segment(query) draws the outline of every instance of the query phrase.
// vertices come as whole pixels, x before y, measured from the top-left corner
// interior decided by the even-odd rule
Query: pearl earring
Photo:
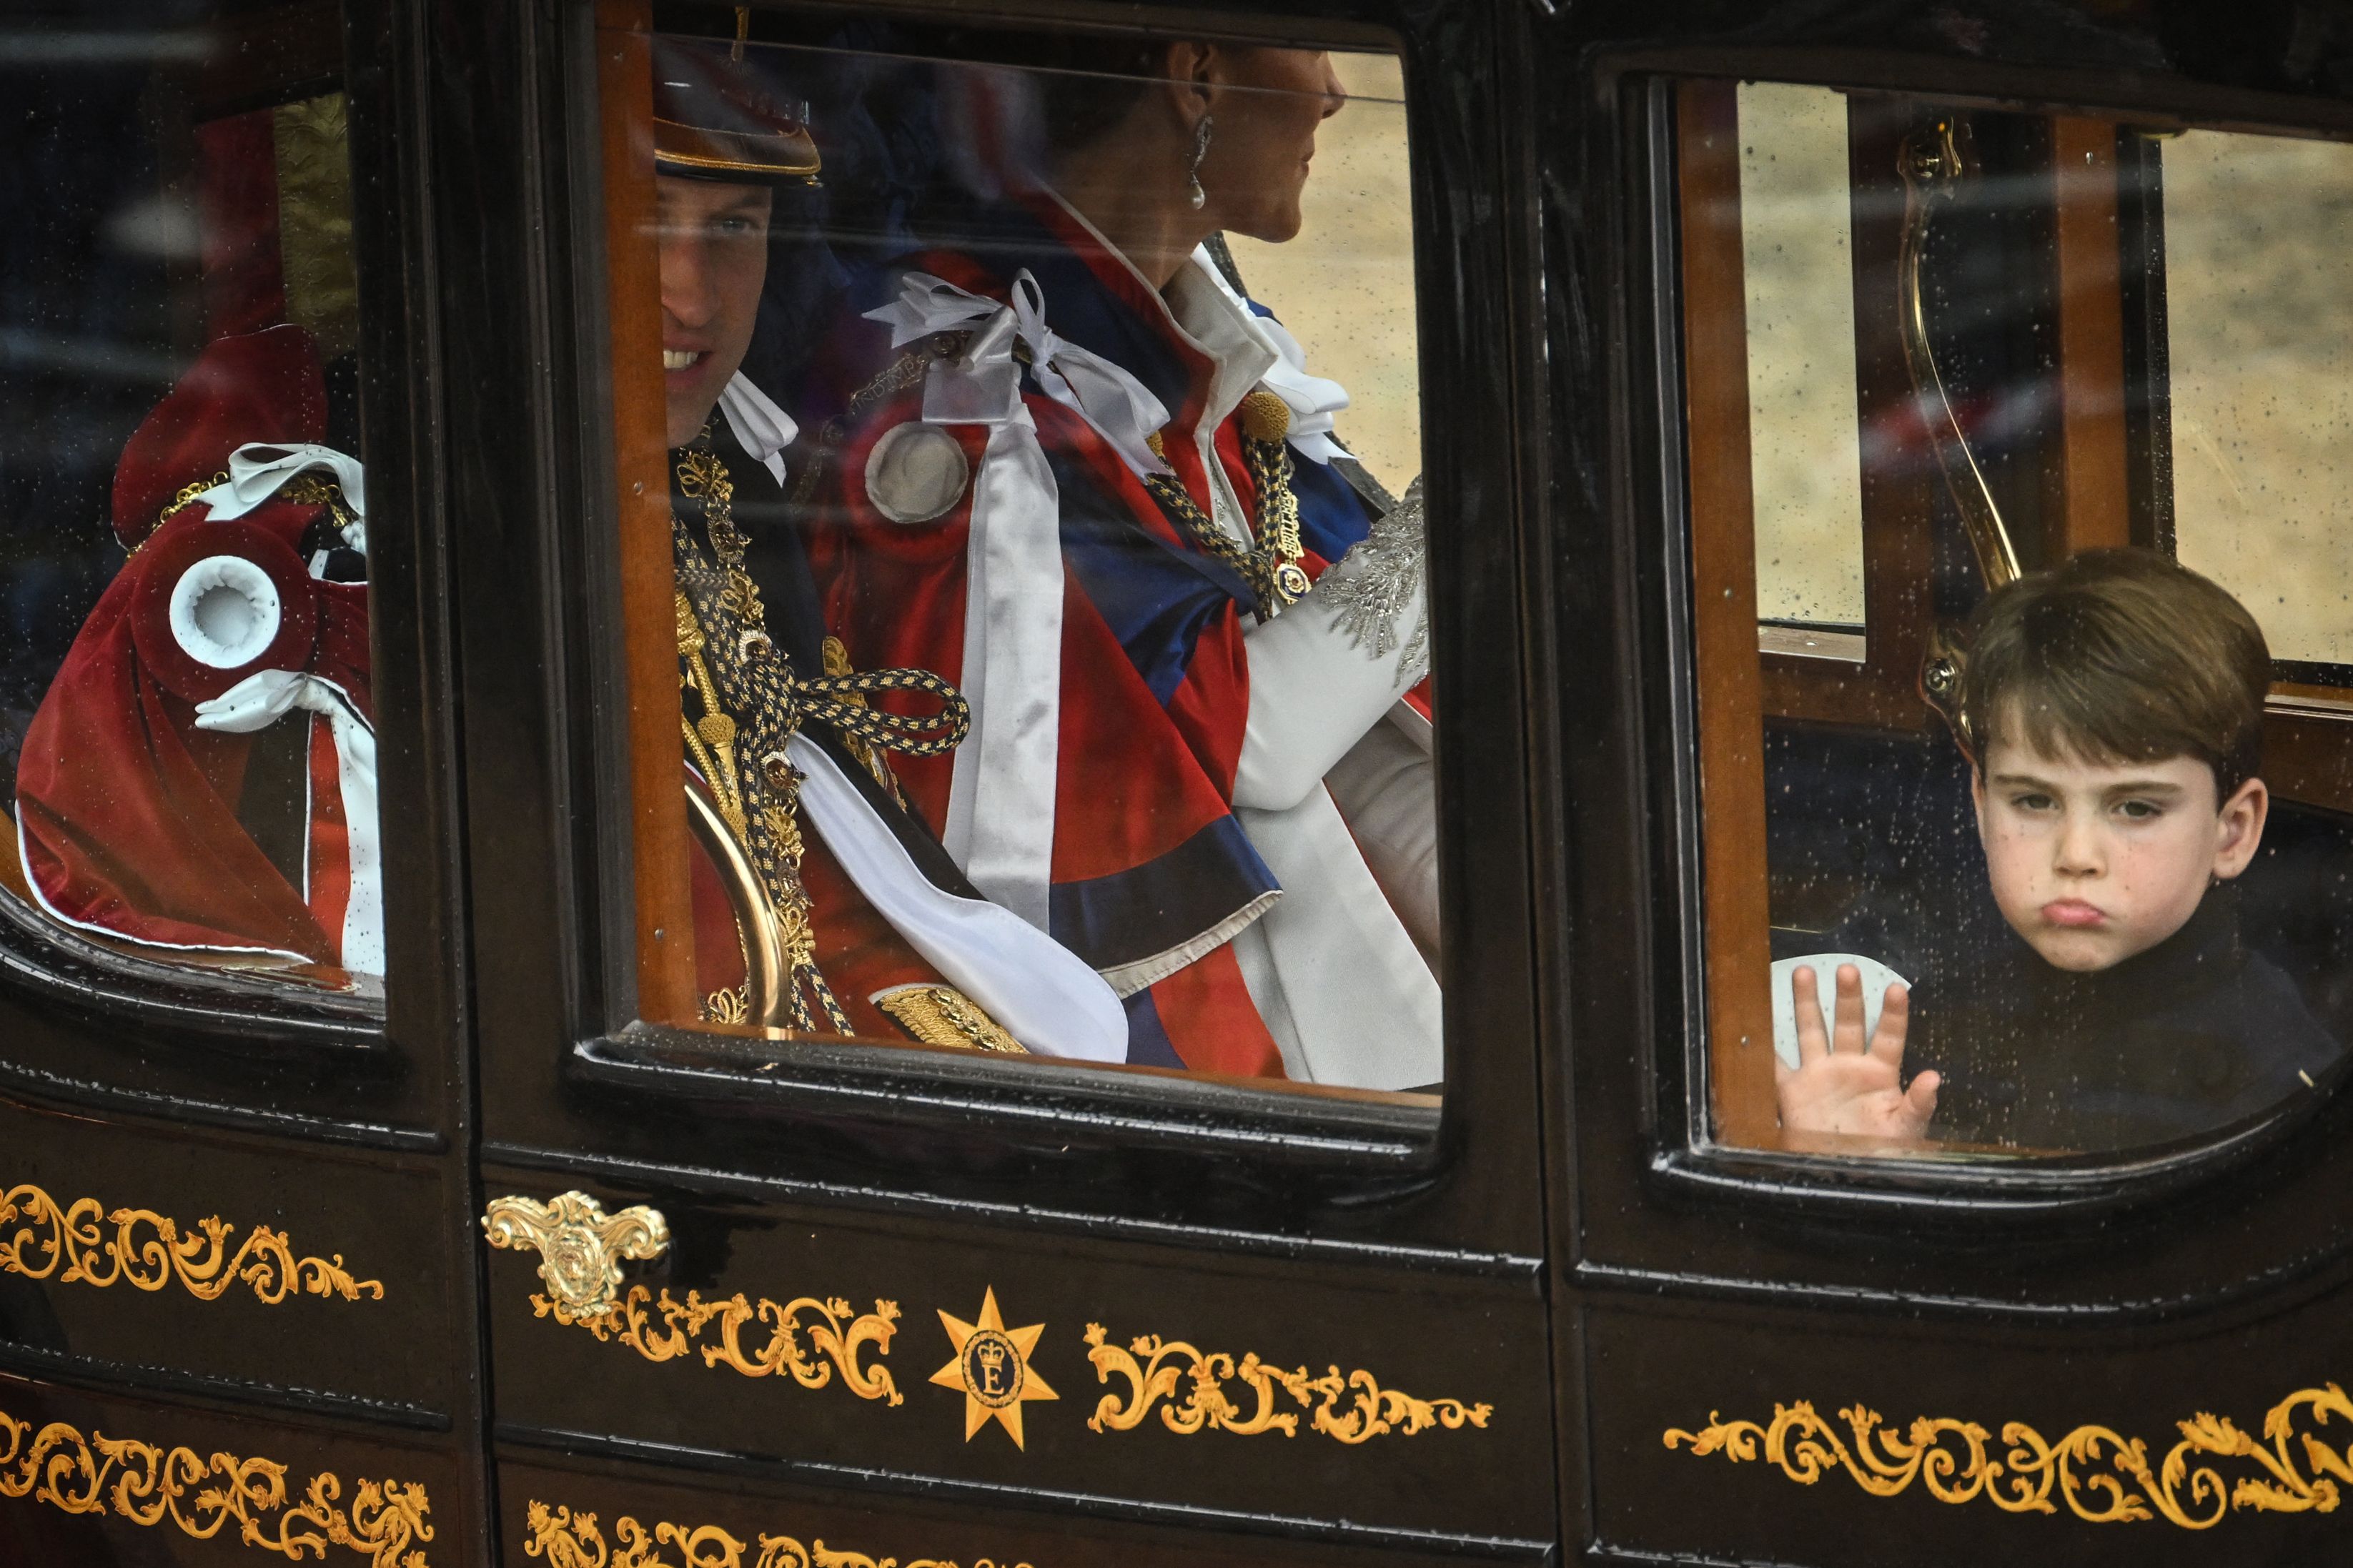
[[[1190,205],[1197,210],[1205,206],[1207,197],[1199,179],[1199,171],[1206,155],[1212,133],[1213,118],[1206,112],[1197,124],[1188,171],[1189,188],[1188,198]]]

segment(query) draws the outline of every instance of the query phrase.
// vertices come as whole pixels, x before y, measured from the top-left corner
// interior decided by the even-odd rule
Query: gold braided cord
[[[926,757],[944,754],[958,746],[969,731],[970,704],[954,686],[932,672],[911,668],[890,668],[795,680],[792,687],[803,718],[825,723],[871,746],[881,746],[907,756]],[[911,689],[940,698],[943,710],[929,717],[907,716],[873,710],[865,700],[873,696]]]

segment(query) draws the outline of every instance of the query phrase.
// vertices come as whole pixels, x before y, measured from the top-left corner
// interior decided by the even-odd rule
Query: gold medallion
[[[1018,1447],[1025,1447],[1021,1405],[1031,1400],[1053,1400],[1059,1398],[1028,1363],[1043,1329],[1043,1323],[1008,1330],[1005,1327],[992,1288],[987,1289],[977,1322],[966,1322],[942,1310],[938,1314],[955,1351],[953,1358],[929,1379],[935,1384],[961,1390],[965,1395],[965,1437],[967,1441],[991,1418],[1001,1424]]]

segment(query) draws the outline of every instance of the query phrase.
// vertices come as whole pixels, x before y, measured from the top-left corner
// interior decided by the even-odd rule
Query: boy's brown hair
[[[2263,701],[2271,677],[2271,659],[2262,632],[2251,615],[2224,589],[2165,555],[2141,549],[2109,549],[2077,554],[2053,569],[2029,574],[1989,595],[1973,617],[1958,704],[1966,742],[1980,764],[2000,738],[2050,756],[2076,755],[2092,762],[2129,763],[2194,754],[2212,768],[2219,804],[2260,769]]]

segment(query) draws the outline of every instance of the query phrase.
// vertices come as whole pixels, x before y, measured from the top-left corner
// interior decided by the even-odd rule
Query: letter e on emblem
[[[977,1322],[966,1322],[942,1310],[938,1314],[954,1349],[954,1358],[929,1379],[933,1384],[962,1391],[965,1396],[965,1437],[967,1441],[992,1418],[1000,1424],[1018,1447],[1026,1448],[1021,1407],[1028,1401],[1059,1399],[1028,1363],[1044,1327],[1042,1323],[1012,1329],[1005,1327],[992,1288],[988,1288]]]

